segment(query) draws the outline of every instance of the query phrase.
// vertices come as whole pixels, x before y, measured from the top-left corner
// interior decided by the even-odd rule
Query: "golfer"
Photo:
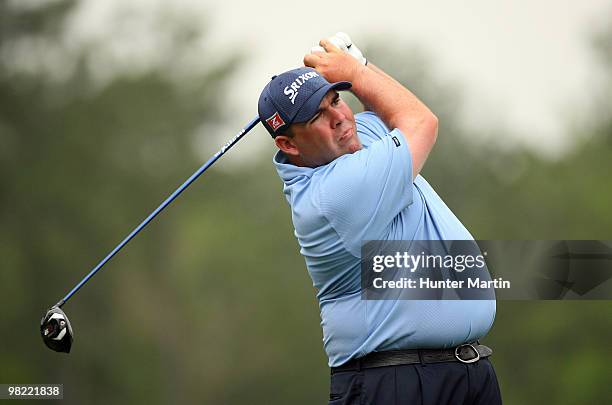
[[[273,77],[261,93],[258,106],[259,116],[279,150],[272,160],[284,184],[284,193],[290,205],[295,231],[319,300],[324,346],[331,370],[330,404],[501,404],[500,392],[494,370],[488,358],[492,350],[478,342],[491,328],[495,313],[495,302],[491,300],[364,300],[361,295],[360,264],[362,242],[368,240],[471,240],[472,236],[420,174],[437,137],[438,120],[428,107],[402,85],[366,60],[347,36],[341,49],[329,40],[320,41],[321,50],[304,56],[304,66]],[[355,115],[339,95],[341,90],[350,90],[363,104],[366,111]]]

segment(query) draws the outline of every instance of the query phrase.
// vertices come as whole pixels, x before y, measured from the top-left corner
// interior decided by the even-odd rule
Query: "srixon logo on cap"
[[[270,118],[266,119],[266,121],[271,128],[275,131],[282,126],[286,124],[285,123],[280,116],[278,112],[275,112]]]
[[[292,104],[295,104],[295,98],[297,97],[299,88],[307,81],[312,78],[320,76],[315,72],[308,72],[298,76],[291,84],[291,85],[284,88],[284,94],[288,96]]]

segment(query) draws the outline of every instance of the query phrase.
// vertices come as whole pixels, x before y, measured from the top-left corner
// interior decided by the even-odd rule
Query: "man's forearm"
[[[352,91],[367,108],[375,112],[390,129],[399,129],[408,140],[408,148],[412,157],[412,170],[413,178],[418,175],[426,160],[428,155],[436,140],[438,124],[437,118],[418,98],[402,85],[374,65],[369,67],[361,64],[351,56],[343,52],[327,40],[321,40],[320,44],[326,52],[317,52],[305,55],[304,64],[315,69],[331,82],[347,80],[352,82]]]
[[[387,78],[395,83],[400,86],[405,87],[402,85],[396,80],[381,69],[379,68],[370,61],[369,60],[367,66],[372,70],[377,73]]]
[[[399,84],[397,81],[387,74],[381,69],[379,68],[369,61],[368,60],[367,67],[369,68],[378,74],[391,80]],[[369,111],[373,111],[372,107],[371,107],[367,105],[362,101],[363,107],[364,105],[365,110]],[[354,88],[353,91],[354,93]]]
[[[399,128],[407,138],[413,157],[413,175],[416,176],[420,171],[437,136],[437,117],[415,95],[394,79],[369,61],[368,65],[356,71],[352,80],[353,86],[351,90],[364,105],[367,109],[376,113],[390,129]]]
[[[385,123],[390,129],[399,128],[406,131],[406,136],[421,132],[421,122],[428,120],[433,120],[436,116],[417,97],[401,84],[379,68],[369,62],[367,66],[357,72],[352,79],[353,86],[351,90],[368,109],[375,112]]]

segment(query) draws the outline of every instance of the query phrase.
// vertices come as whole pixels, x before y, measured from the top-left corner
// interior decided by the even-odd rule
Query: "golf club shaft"
[[[100,262],[60,301],[55,306],[60,307],[64,304],[92,277],[118,252],[152,220],[192,183],[213,164],[228,150],[260,122],[259,117],[255,117],[237,134],[229,141],[203,165],[175,191],[139,225]]]

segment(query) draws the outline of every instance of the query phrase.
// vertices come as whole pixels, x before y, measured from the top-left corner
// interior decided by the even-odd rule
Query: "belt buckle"
[[[465,364],[468,364],[476,362],[480,359],[480,355],[478,351],[476,349],[473,344],[469,343],[465,343],[467,344],[463,344],[456,347],[454,353],[456,359],[461,362]],[[464,347],[468,347],[472,349],[476,355],[473,359],[465,360],[460,357],[460,350]]]

